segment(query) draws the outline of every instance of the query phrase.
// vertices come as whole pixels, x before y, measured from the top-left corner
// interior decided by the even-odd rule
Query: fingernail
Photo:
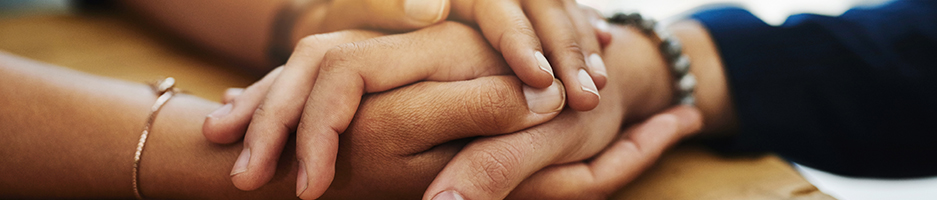
[[[595,84],[591,77],[584,69],[580,69],[578,74],[578,78],[580,82],[581,86],[581,89],[588,92],[593,93],[597,96],[599,96],[596,85]]]
[[[524,85],[522,87],[529,109],[533,112],[540,114],[550,113],[560,111],[564,105],[565,95],[562,85],[555,81],[554,83],[547,88],[539,89]]]
[[[607,77],[607,74],[606,67],[602,58],[597,54],[593,54],[589,56],[589,60],[590,64],[593,69],[593,71]]]
[[[297,176],[296,197],[300,197],[306,189],[307,187],[307,175],[304,163],[301,161],[299,161],[299,170]]]
[[[539,51],[534,51],[534,56],[538,63],[539,68],[544,71],[548,72],[551,76],[555,76],[552,68],[550,64],[543,54],[543,53]]]
[[[229,176],[233,176],[241,173],[246,171],[247,170],[247,166],[249,162],[251,154],[249,148],[244,148],[238,158],[234,165],[234,166]]]
[[[609,29],[609,23],[604,20],[600,19],[596,19],[593,24],[595,28],[599,30],[608,33],[606,32],[610,32]]]
[[[449,191],[445,191],[436,195],[432,200],[464,200],[464,198],[456,192],[451,190]]]
[[[227,88],[224,94],[227,96],[237,96],[243,93],[244,89],[245,88]]]
[[[407,15],[411,18],[419,21],[424,22],[430,23],[438,21],[442,18],[443,13],[445,4],[444,0],[407,0],[405,3],[405,11]]]
[[[232,109],[232,104],[228,103],[230,104],[225,104],[225,105],[209,114],[208,117],[213,118],[221,118],[229,114]]]

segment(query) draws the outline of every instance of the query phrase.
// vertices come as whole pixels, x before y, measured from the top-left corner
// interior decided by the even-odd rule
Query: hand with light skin
[[[359,56],[370,56],[348,53],[357,49],[355,44],[343,45],[339,44],[376,37],[381,33],[372,32],[359,35],[346,41],[320,39],[330,34],[310,36],[302,41],[279,77],[270,83],[272,88],[269,92],[251,92],[245,94],[257,96],[247,103],[240,103],[240,107],[252,112],[241,112],[235,116],[227,115],[235,109],[233,103],[206,117],[205,136],[215,143],[231,143],[243,137],[248,146],[242,157],[244,161],[233,167],[232,174],[235,185],[244,190],[256,189],[269,180],[273,173],[269,169],[273,168],[289,133],[298,129],[300,137],[322,142],[310,147],[299,145],[301,163],[313,169],[306,170],[322,180],[330,180],[337,137],[350,124],[362,94],[384,91],[422,80],[439,81],[457,81],[494,74],[466,64],[447,66],[434,65],[412,66],[382,62],[387,61],[407,63],[399,56],[377,55],[360,60],[373,59],[371,63],[355,62]],[[575,110],[591,110],[599,101],[598,89],[605,85],[605,67],[598,53],[598,38],[602,38],[603,31],[596,32],[592,22],[599,21],[592,9],[582,9],[572,1],[528,1],[505,4],[494,1],[481,0],[468,4],[453,4],[453,15],[464,21],[477,22],[485,39],[494,43],[494,54],[499,50],[506,56],[499,60],[512,69],[500,73],[513,73],[526,83],[528,91],[560,91],[562,100],[558,104],[555,98],[539,105],[531,105],[530,110],[544,116],[541,122],[555,115],[565,103]],[[553,78],[553,69],[541,51],[534,29],[550,42],[545,43],[547,56],[562,63],[557,66],[559,79]],[[532,28],[521,8],[534,10],[531,19],[541,19],[542,23],[535,23]],[[511,21],[521,24],[504,24],[504,20],[489,17],[493,15],[521,19]],[[300,118],[313,123],[298,128]],[[545,77],[553,81],[539,85],[540,77]],[[590,55],[592,66],[587,68],[585,55]],[[515,52],[524,50],[531,55],[520,55]],[[301,113],[302,109],[319,111]],[[323,60],[307,59],[325,56]],[[418,50],[432,55],[423,48]],[[559,14],[563,19],[554,18]]]
[[[615,36],[606,49],[613,90],[603,90],[603,95],[620,101],[603,101],[599,109],[588,112],[563,111],[554,120],[516,133],[492,136],[504,129],[505,121],[521,121],[537,116],[529,111],[522,83],[514,76],[497,75],[456,82],[422,82],[365,97],[353,123],[341,137],[336,166],[336,178],[323,197],[329,199],[374,198],[432,198],[444,193],[433,191],[454,191],[469,199],[506,198],[511,199],[598,199],[606,196],[636,176],[671,144],[700,128],[699,112],[689,107],[667,108],[672,85],[653,42],[635,30],[615,27],[612,32]],[[133,195],[128,184],[133,148],[139,132],[155,97],[147,86],[71,72],[2,54],[0,58],[0,90],[10,95],[0,96],[0,101],[9,108],[0,110],[0,132],[10,140],[1,140],[4,157],[0,170],[14,172],[1,177],[0,196],[20,198],[129,198]],[[178,95],[162,109],[154,127],[141,168],[142,189],[147,197],[159,199],[250,199],[263,198],[292,199],[298,167],[290,148],[283,154],[272,182],[259,190],[249,192],[239,191],[230,185],[226,169],[234,163],[242,149],[240,145],[215,145],[206,143],[200,132],[204,115],[220,105],[187,95]],[[705,30],[696,23],[686,23],[672,28],[685,44],[685,52],[694,59],[693,73],[699,76],[698,100],[705,124],[704,131],[721,129],[734,122],[729,105],[721,65]],[[414,42],[409,45],[382,45],[361,49],[363,53],[387,53],[421,46],[418,41],[435,41],[429,37],[466,36],[457,33],[461,31],[475,32],[466,26],[450,25],[433,33],[405,34],[393,39]],[[497,141],[511,142],[514,138],[533,138],[529,142],[503,149],[488,149],[489,154],[526,159],[515,162],[495,162],[480,159],[476,164],[464,162],[479,147]],[[441,48],[437,51],[475,58],[498,58],[497,54],[467,55],[457,49]],[[599,146],[598,154],[566,162],[560,160],[587,154],[595,148],[586,145]],[[459,182],[488,183],[490,187],[467,187]],[[556,162],[534,172],[526,171],[538,164]],[[250,96],[230,95],[228,101],[238,102]],[[502,173],[506,178],[496,182],[483,181]],[[482,168],[459,166],[498,166],[491,163],[506,164],[502,167]],[[599,141],[583,137],[609,137],[610,141]],[[555,149],[541,148],[543,155],[530,148],[547,146]],[[460,46],[471,47],[473,42],[461,40]],[[395,42],[386,39],[369,41],[377,43]],[[454,177],[470,177],[452,184]],[[481,169],[485,172],[455,170],[454,169]],[[620,125],[639,122],[624,128]],[[60,115],[65,110],[72,115]]]
[[[616,57],[616,62],[627,63],[632,67],[639,67],[643,70],[654,69],[650,71],[643,71],[631,73],[621,73],[622,76],[626,78],[631,86],[639,88],[652,88],[643,90],[623,89],[620,90],[631,91],[627,93],[633,95],[628,98],[633,104],[638,105],[636,109],[628,111],[630,117],[625,119],[633,119],[642,118],[639,116],[647,116],[661,108],[669,103],[669,95],[672,86],[668,84],[669,78],[666,74],[666,68],[663,67],[663,62],[656,53],[655,46],[646,38],[642,35],[626,31],[622,31],[624,36],[620,38],[626,38],[629,46],[636,46],[629,48],[624,48],[624,45],[616,45],[608,48],[617,50],[626,49],[636,49],[630,52],[615,54],[613,55],[629,55]],[[546,153],[537,160],[524,160],[523,162],[513,163],[516,166],[498,168],[493,172],[509,174],[513,176],[495,180],[490,177],[486,180],[483,178],[477,178],[471,182],[481,186],[494,185],[502,187],[491,187],[499,190],[485,191],[480,191],[485,188],[469,188],[464,185],[460,186],[445,186],[448,187],[461,188],[467,191],[458,191],[463,194],[472,193],[470,197],[484,199],[502,197],[520,182],[525,177],[539,169],[548,165],[556,163],[566,163],[587,158],[602,149],[596,147],[604,147],[604,143],[591,144],[600,141],[604,138],[607,142],[614,136],[615,131],[610,131],[606,130],[602,136],[588,137],[581,134],[573,138],[567,138],[563,140],[566,143],[551,145],[555,147],[570,146],[566,149],[551,153]],[[537,147],[526,148],[516,147],[488,146],[484,144],[510,143],[499,141],[504,140],[510,141],[519,139],[487,139],[494,142],[480,141],[478,145],[472,144],[467,150],[459,154],[466,154],[465,158],[458,157],[452,162],[461,164],[451,164],[454,172],[440,174],[440,177],[457,177],[465,175],[473,169],[486,168],[485,166],[477,166],[479,162],[472,163],[478,155],[485,156],[491,156],[493,153],[485,149],[521,149],[518,151],[510,151],[513,153],[528,153]],[[383,53],[369,53],[376,49],[384,48],[397,49],[394,45],[380,45],[360,43],[355,46],[362,46],[373,47],[372,50],[365,48],[359,48],[355,53],[362,55],[375,55]],[[262,93],[267,91],[269,87],[270,79],[266,78],[263,81],[245,91],[244,94],[253,92]],[[443,35],[452,35],[451,29],[467,29],[463,26],[455,25],[448,25],[443,28],[433,30],[433,32],[440,31],[449,34],[440,34]],[[322,187],[328,185],[328,181],[322,181],[322,179],[308,178],[306,180],[316,180],[306,187],[307,189],[316,186]],[[244,99],[242,100],[231,100],[234,102],[258,102],[257,98],[252,94],[233,99]],[[249,115],[251,110],[239,110],[231,114]],[[422,61],[416,59],[408,61],[419,61],[414,63],[431,63],[439,61],[430,60]],[[451,178],[439,178],[441,183],[453,182]],[[705,34],[705,31],[698,31],[699,26],[693,28],[695,34]],[[456,60],[455,64],[466,61],[462,59],[443,59],[446,60]],[[485,56],[474,56],[471,58],[486,60]],[[653,93],[657,95],[642,94],[649,91],[658,91]],[[701,104],[709,104],[710,101],[701,99]],[[428,191],[427,198],[432,197],[435,193]],[[615,102],[621,102],[625,101],[620,98],[616,98]],[[494,132],[503,132],[507,129],[502,128]],[[296,187],[302,190],[302,183]],[[569,151],[574,151],[579,152],[574,154],[569,153]],[[431,41],[437,39],[433,37],[429,37]],[[707,59],[700,59],[700,62],[705,62]],[[648,83],[653,80],[657,82],[653,84]],[[528,133],[526,135],[534,135],[538,133]],[[206,126],[210,126],[211,121],[208,121]],[[621,126],[617,125],[613,127],[616,129]],[[477,148],[470,148],[473,146],[480,146]],[[584,130],[593,128],[585,127]],[[493,151],[496,153],[502,153],[504,152]],[[460,180],[472,180],[470,179],[457,179]],[[688,47],[688,51],[694,49]],[[713,49],[705,49],[707,52]],[[649,77],[657,77],[659,78],[653,79]],[[535,123],[530,123],[525,125],[537,124]],[[513,138],[506,135],[505,138]],[[528,136],[520,136],[521,139]],[[591,145],[583,145],[588,142]],[[566,154],[559,157],[558,154]],[[503,169],[506,172],[498,172]],[[614,109],[602,109],[605,110],[616,110]],[[523,135],[525,134],[511,134],[514,135]],[[462,53],[467,51],[456,51]],[[414,43],[417,44],[427,44],[425,43]],[[571,128],[576,126],[568,125]],[[619,115],[619,125],[621,119]],[[304,140],[299,139],[300,143]],[[464,184],[468,181],[462,181]],[[331,180],[330,176],[327,180]],[[428,38],[424,36],[421,38]],[[460,130],[456,128],[453,130]]]
[[[28,60],[0,52],[0,91],[8,95],[0,96],[0,104],[10,106],[0,112],[0,134],[9,140],[1,140],[0,170],[10,172],[0,178],[0,199],[98,199],[102,198],[123,199],[134,198],[129,184],[134,146],[140,130],[156,97],[146,85],[90,75]],[[521,82],[514,76],[489,76],[466,81],[452,82],[422,82],[382,93],[366,95],[356,120],[342,136],[335,181],[321,199],[417,199],[437,174],[469,140],[451,138],[484,136],[484,130],[453,132],[453,122],[468,127],[497,129],[491,126],[509,116],[523,118],[527,116]],[[291,144],[283,155],[275,177],[266,187],[252,191],[241,191],[231,185],[226,171],[241,151],[241,144],[219,145],[206,143],[200,131],[204,115],[221,105],[189,95],[178,94],[162,108],[152,129],[140,168],[140,188],[147,199],[294,199],[295,177],[298,169]],[[612,184],[620,184],[652,161],[656,153],[698,126],[699,119],[691,108],[683,107],[660,114],[625,131],[624,137],[591,161],[552,166],[533,175],[516,189],[509,198],[558,199],[597,197],[609,192]],[[477,96],[490,93],[503,94],[497,104]],[[453,112],[466,109],[475,110],[479,113]],[[557,185],[568,185],[565,190],[555,190]],[[569,123],[576,119],[565,117],[562,123]],[[567,129],[547,130],[543,131],[577,131]]]

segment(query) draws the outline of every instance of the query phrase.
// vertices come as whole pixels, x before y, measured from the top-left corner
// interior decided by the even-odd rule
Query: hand
[[[472,137],[488,135],[480,132],[496,132],[498,122],[515,121],[529,112],[523,109],[502,109],[522,106],[524,97],[518,91],[523,87],[517,79],[509,76],[493,76],[458,82],[422,82],[383,93],[365,95],[355,121],[341,137],[336,166],[336,179],[320,199],[414,199],[421,195],[433,179]],[[589,160],[549,166],[534,173],[513,190],[507,199],[603,199],[640,174],[644,168],[650,166],[665,149],[680,139],[700,128],[700,119],[698,111],[691,107],[682,106],[669,109],[625,130],[618,140],[614,141],[599,154]],[[558,133],[570,131],[571,135],[588,134],[588,130],[582,129],[574,117],[562,117],[534,129]],[[480,94],[499,94],[497,100],[478,98]],[[237,97],[235,93],[229,93],[228,99]],[[470,114],[462,110],[474,110]]]
[[[310,88],[328,84],[336,84],[336,81],[312,81],[321,65],[323,72],[338,69],[361,70],[364,79],[373,80],[368,88],[378,88],[375,92],[390,89],[416,80],[433,80],[444,81],[465,80],[477,77],[510,73],[504,62],[483,40],[473,29],[458,23],[450,22],[411,33],[377,38],[330,48],[338,44],[377,35],[377,33],[364,31],[350,31],[312,36],[304,40],[285,67],[276,70],[232,100],[217,112],[207,117],[203,132],[212,142],[227,143],[236,141],[246,127],[245,149],[232,171],[232,179],[238,188],[248,190],[259,188],[272,177],[276,163],[292,127],[296,127],[303,111],[303,123],[309,122],[308,115],[323,114],[320,108],[309,108],[326,105],[306,103],[304,111],[303,104],[307,94],[310,101],[319,98],[314,91],[309,95]],[[309,196],[317,196],[331,183],[338,134],[345,131],[337,131],[329,135],[317,135],[303,132],[307,126],[299,125],[297,158],[310,163],[310,182],[300,181],[298,192],[303,192],[308,182],[312,190]],[[565,100],[562,86],[558,83],[545,89],[522,87],[527,98],[525,106],[518,107],[530,114],[522,120],[512,120],[502,128],[487,134],[501,134],[511,132],[544,122],[557,115]],[[358,108],[360,90],[353,100],[340,102],[355,102],[353,108]],[[372,66],[383,66],[397,68],[377,70]],[[446,47],[445,51],[426,47]],[[238,126],[250,122],[250,127]],[[352,116],[347,116],[350,124]],[[398,79],[411,80],[402,82]],[[319,79],[327,78],[323,75]]]
[[[522,4],[502,4],[510,1],[492,1],[480,0],[472,4],[455,6],[463,15],[476,16],[482,31],[497,50],[504,52],[506,60],[518,78],[535,88],[560,87],[554,79],[553,69],[539,47],[539,42],[522,11],[522,5],[542,20],[535,26],[547,41],[558,41],[547,44],[548,55],[564,64],[557,67],[560,79],[565,81],[566,93],[572,108],[579,110],[590,110],[598,104],[599,89],[585,66],[585,55],[595,55],[592,64],[604,80],[604,64],[598,54],[599,45],[588,19],[579,6],[573,1],[526,1]],[[429,65],[425,67],[409,68],[387,63],[348,61],[353,60],[367,60],[367,54],[356,53],[362,48],[353,46],[344,50],[340,48],[328,54],[319,75],[315,76],[314,86],[309,94],[298,136],[300,142],[314,142],[315,150],[299,145],[297,150],[301,166],[307,166],[314,172],[309,176],[315,180],[331,180],[337,136],[348,127],[358,107],[361,95],[367,93],[380,92],[422,80],[461,80],[465,77],[452,77],[453,71],[466,68],[448,68]],[[307,180],[302,172],[298,181],[298,196],[315,198],[319,191],[313,190],[310,196],[302,196],[308,186]],[[292,122],[289,115],[282,115],[269,123],[286,120]],[[543,114],[554,113],[558,110],[542,110],[532,109],[532,111]],[[499,24],[498,22],[518,20],[522,23]],[[379,56],[373,58],[393,59],[399,57]],[[558,13],[568,17],[553,18]],[[388,71],[405,72],[401,73],[387,73]],[[599,86],[604,86],[605,81],[601,81]],[[471,13],[466,8],[479,13]]]
[[[607,41],[609,36],[605,21],[595,17],[595,10],[590,8],[583,9],[573,0],[461,0],[452,2],[450,15],[450,1],[446,0],[407,1],[401,0],[334,0],[316,4],[307,18],[297,25],[301,36],[350,29],[371,29],[395,31],[407,31],[425,27],[441,21],[447,15],[452,19],[478,25],[484,35],[496,50],[500,51],[515,74],[526,84],[536,88],[545,88],[552,85],[555,76],[565,83],[569,106],[575,110],[584,111],[591,110],[597,105],[600,98],[598,90],[604,87],[607,77],[606,67],[600,54],[600,41]],[[323,112],[350,113],[354,110],[339,110],[339,108],[329,108]],[[335,127],[348,125],[330,121],[322,124]]]
[[[571,113],[565,112],[552,121],[517,133],[478,139],[463,148],[437,177],[424,194],[424,199],[460,196],[466,199],[500,199],[508,195],[512,190],[540,192],[561,199],[576,199],[595,196],[613,190],[612,186],[620,186],[643,168],[633,165],[620,168],[626,170],[616,174],[601,171],[609,169],[604,167],[581,168],[607,162],[592,156],[607,146],[619,131],[619,127],[629,121],[646,117],[659,112],[671,102],[672,94],[671,76],[657,50],[657,44],[635,29],[615,27],[612,31],[614,38],[605,51],[606,55],[616,55],[609,61],[609,86],[601,92],[605,98],[594,111]],[[644,156],[636,163],[649,164],[669,142],[678,140],[685,133],[693,132],[700,127],[699,117],[680,117],[695,123],[683,124],[677,134],[660,136],[652,142],[637,133],[630,138],[633,144],[649,144],[637,149],[624,149],[613,147],[615,154],[639,154]],[[581,185],[563,187],[583,190],[559,190],[554,187],[555,183],[533,186],[531,190],[519,185],[526,179],[541,176],[532,174],[550,165],[579,166],[557,171],[558,175],[543,175],[554,181],[569,175],[564,173],[581,174],[585,172],[594,172],[605,177],[566,178],[572,179],[560,184],[576,183]],[[591,157],[592,161],[579,163]],[[603,186],[607,183],[616,183],[609,186]],[[614,164],[619,161],[606,161]],[[514,197],[527,197],[522,195]]]
[[[607,80],[606,68],[602,59],[600,43],[609,39],[608,25],[594,9],[579,6],[574,0],[461,0],[452,2],[452,13],[449,19],[477,24],[491,45],[501,53],[516,75],[526,84],[539,88],[549,86],[554,75],[565,83],[569,106],[575,110],[584,111],[592,110],[598,103],[600,98],[598,90],[603,88]]]

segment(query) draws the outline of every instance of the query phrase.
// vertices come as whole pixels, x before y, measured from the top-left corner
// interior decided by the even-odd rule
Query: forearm
[[[21,198],[132,198],[131,178],[132,157],[149,110],[156,98],[153,92],[145,85],[92,76],[69,70],[53,67],[0,53],[0,91],[5,95],[0,95],[0,135],[4,136],[0,143],[0,171],[6,172],[0,178],[0,196]],[[240,150],[240,145],[221,146],[208,144],[200,134],[202,119],[218,104],[187,95],[178,95],[170,100],[158,115],[143,154],[140,170],[142,194],[151,198],[260,198],[292,198],[292,180],[289,175],[278,176],[268,186],[252,192],[241,192],[230,184],[227,172]],[[291,172],[292,164],[282,164],[283,172]]]
[[[118,1],[119,3],[132,10],[184,37],[216,53],[226,57],[248,62],[249,67],[268,70],[273,68],[265,54],[276,11],[288,0],[276,0],[254,1],[249,0],[223,1],[214,0],[208,1],[156,1],[136,0],[134,1]]]
[[[696,100],[697,107],[702,111],[704,120],[702,133],[729,133],[737,131],[737,118],[731,98],[724,67],[717,49],[711,37],[705,27],[695,21],[684,21],[675,24],[669,27],[684,45],[683,52],[691,59],[691,73],[695,75],[698,82],[694,96]]]

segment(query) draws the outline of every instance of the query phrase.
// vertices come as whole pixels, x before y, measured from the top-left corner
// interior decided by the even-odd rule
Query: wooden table
[[[244,87],[255,81],[258,77],[235,71],[226,66],[225,62],[212,57],[194,47],[165,33],[136,21],[113,15],[72,15],[64,14],[6,19],[0,18],[0,50],[37,60],[94,74],[139,82],[149,81],[168,76],[176,77],[179,87],[185,88],[193,94],[211,100],[219,101],[222,93],[227,87]],[[820,191],[800,176],[789,164],[775,156],[766,156],[755,158],[726,158],[718,156],[702,147],[691,145],[682,145],[665,153],[659,162],[636,180],[615,193],[611,199],[711,199],[715,200],[734,199],[834,199]]]

